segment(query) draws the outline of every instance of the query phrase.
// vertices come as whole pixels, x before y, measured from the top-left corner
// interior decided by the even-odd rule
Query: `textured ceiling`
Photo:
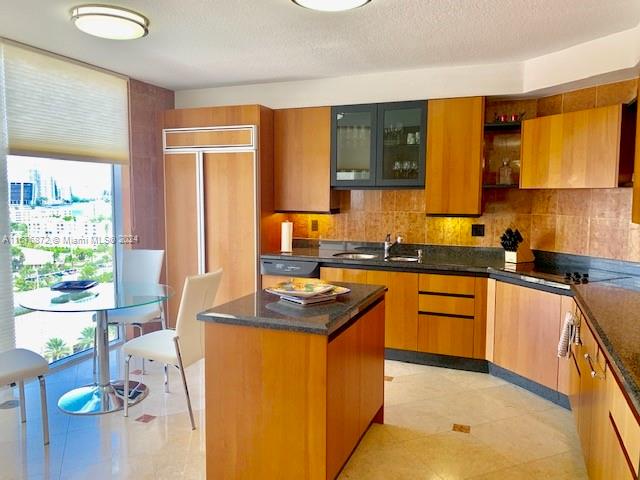
[[[190,88],[316,78],[448,65],[489,64],[525,60],[636,26],[640,21],[640,2],[636,0],[374,0],[363,8],[341,13],[320,13],[297,7],[289,0],[144,0],[101,1],[131,8],[149,16],[151,23],[150,36],[133,42],[118,42],[90,37],[74,28],[68,18],[69,8],[83,1],[53,0],[0,0],[0,35],[119,72],[132,77],[177,90]]]

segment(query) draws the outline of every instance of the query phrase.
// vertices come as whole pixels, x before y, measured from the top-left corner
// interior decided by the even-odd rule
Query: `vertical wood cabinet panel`
[[[561,306],[560,296],[545,292],[502,282],[497,282],[496,289],[494,351],[494,362],[500,366],[557,391],[558,381],[558,365],[557,348]]]
[[[493,363],[494,359],[494,347],[495,325],[496,290],[497,284],[498,282],[494,279],[488,279],[486,282],[486,308],[485,331],[485,359]]]
[[[386,297],[385,334],[385,347],[413,351],[417,350],[417,337],[418,327],[417,323],[418,301],[417,291],[418,285],[418,274],[398,272],[375,271],[371,270],[367,272],[367,283],[371,285],[386,285],[388,289]]]
[[[522,129],[520,188],[614,188],[618,186],[622,109],[621,104],[611,106],[554,115],[525,120]]]
[[[574,418],[577,419],[580,414],[580,388],[581,372],[577,363],[578,347],[575,345],[569,359],[569,374],[568,395],[571,408]]]
[[[484,122],[484,97],[479,97],[430,100],[428,104],[427,127],[426,214],[473,215],[481,215],[483,134]]]
[[[384,401],[384,364],[381,360],[384,356],[385,331],[384,327],[386,310],[386,300],[374,308],[367,316],[361,320],[359,330],[361,349],[361,359],[360,364],[362,373],[360,383],[361,392],[367,392],[362,397],[360,405],[360,432],[364,431],[371,423]]]
[[[339,208],[339,192],[330,189],[331,131],[331,107],[326,107],[282,109],[274,111],[274,159],[275,211],[328,212]]]
[[[360,435],[360,423],[362,395],[360,384],[362,375],[360,361],[361,339],[359,322],[350,327],[328,344],[327,357],[327,437],[334,440],[327,443],[327,478],[334,478],[350,454],[352,446],[356,444]]]
[[[591,479],[606,479],[608,474],[607,467],[607,460],[606,455],[608,454],[606,444],[608,440],[607,435],[607,431],[610,427],[610,423],[608,418],[609,410],[608,395],[605,377],[609,374],[604,370],[597,377],[592,379],[592,397],[590,402],[591,414],[591,423],[589,433],[589,454],[586,458],[586,462],[587,470]]]
[[[585,353],[593,356],[593,345],[596,341],[590,342],[593,338],[587,328],[582,327],[580,333],[583,344],[580,349],[576,359],[580,372],[580,408],[576,419],[583,452],[587,465],[587,467],[591,458],[592,444],[593,417],[595,418],[596,399],[598,395],[598,379],[592,377],[591,372],[591,367],[585,357]],[[595,444],[597,439],[593,439]]]
[[[383,404],[384,396],[384,323],[385,300],[375,306],[358,321],[329,342],[327,349],[327,438],[336,439],[327,443],[327,479],[335,478],[346,461],[363,433],[372,421]]]
[[[168,325],[174,327],[182,292],[182,287],[185,277],[198,274],[197,230],[196,159],[196,153],[179,154],[165,154],[165,217],[166,229],[166,272],[167,284],[173,287],[174,293],[168,300]]]
[[[474,337],[473,358],[482,359],[486,359],[486,343],[487,321],[488,293],[488,279],[477,277],[474,279],[475,303],[474,326],[473,339]]]
[[[570,387],[570,365],[572,360],[570,356],[566,358],[559,358],[558,371],[558,391],[566,395],[569,395]],[[573,298],[566,296],[561,296],[561,307],[558,338],[560,338],[566,314],[569,312],[576,314],[577,307]]]
[[[256,291],[257,263],[248,261],[238,262],[237,254],[243,256],[251,252],[259,252],[256,228],[257,224],[256,201],[254,186],[253,153],[228,153],[204,154],[203,164],[205,189],[204,194],[205,220],[206,271],[214,271],[222,267],[224,272],[215,302],[218,305]]]

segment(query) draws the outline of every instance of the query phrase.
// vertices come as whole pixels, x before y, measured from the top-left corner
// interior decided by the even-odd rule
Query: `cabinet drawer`
[[[607,375],[607,386],[610,403],[610,411],[611,417],[616,426],[623,446],[630,459],[637,477],[638,471],[637,471],[640,458],[640,425],[636,419],[619,386],[615,379],[613,374]]]
[[[252,128],[248,127],[242,127],[240,128],[225,128],[213,129],[191,130],[183,130],[165,131],[165,148],[169,149],[178,148],[203,147],[229,147],[231,146],[240,147],[244,146],[249,147],[253,145],[254,141]]]
[[[452,317],[433,315],[424,315],[420,314],[418,320],[418,351],[439,354],[473,358],[474,334],[474,324],[472,319],[457,317]]]
[[[474,317],[475,302],[474,298],[451,296],[427,294],[419,294],[419,311],[422,313],[437,313],[464,316],[472,318]]]
[[[475,278],[471,277],[447,275],[431,274],[419,274],[419,288],[420,292],[440,293],[444,293],[464,295],[475,295]]]

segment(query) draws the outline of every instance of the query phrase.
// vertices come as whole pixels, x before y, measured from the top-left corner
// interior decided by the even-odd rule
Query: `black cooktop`
[[[505,268],[489,268],[497,273],[505,273],[515,275],[524,281],[541,284],[557,288],[570,289],[571,285],[575,285],[614,280],[628,277],[628,275],[602,270],[591,268],[581,268],[569,265],[563,266],[542,266],[531,263],[525,263],[521,264],[505,264]]]

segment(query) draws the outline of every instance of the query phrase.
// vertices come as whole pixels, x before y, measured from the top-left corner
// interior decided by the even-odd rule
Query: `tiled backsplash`
[[[288,216],[294,223],[294,237],[309,238],[382,242],[387,233],[402,235],[406,242],[445,245],[480,246],[499,247],[499,237],[507,227],[518,228],[533,249],[632,261],[640,261],[640,225],[631,224],[631,188],[613,189],[547,190],[485,190],[484,195],[484,214],[479,218],[426,217],[424,210],[424,190],[366,191],[358,190],[342,192],[341,213],[332,215],[293,214]],[[471,237],[471,224],[485,224],[485,237]],[[312,231],[312,220],[318,221],[318,231]]]

